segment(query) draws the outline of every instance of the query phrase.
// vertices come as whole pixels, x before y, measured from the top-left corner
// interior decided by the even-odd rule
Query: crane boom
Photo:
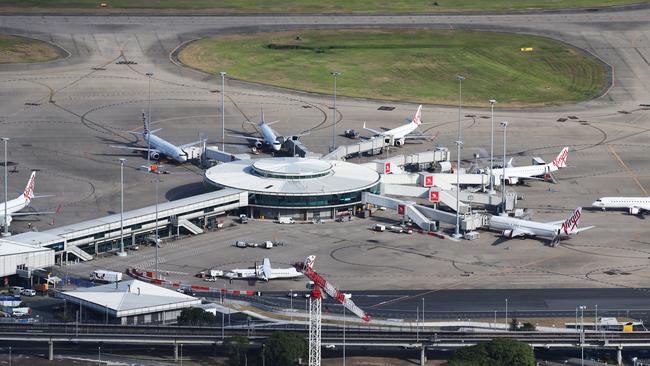
[[[339,290],[328,281],[326,280],[319,274],[313,270],[313,265],[315,258],[313,255],[308,257],[304,263],[298,263],[296,267],[317,286],[322,289],[330,296],[340,303],[347,309],[365,321],[370,321],[370,317],[349,298],[346,297],[344,293]]]

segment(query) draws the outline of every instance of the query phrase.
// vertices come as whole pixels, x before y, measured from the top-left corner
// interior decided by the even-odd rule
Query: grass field
[[[194,68],[210,73],[225,71],[233,78],[311,92],[332,93],[332,78],[329,73],[334,70],[342,73],[337,79],[337,94],[347,96],[440,104],[456,104],[458,93],[457,73],[464,75],[463,90],[464,104],[485,106],[489,99],[496,98],[500,104],[514,107],[565,104],[593,98],[599,94],[606,82],[606,70],[598,61],[573,48],[547,38],[523,35],[488,32],[415,30],[303,30],[290,32],[237,35],[199,40],[188,45],[178,56],[180,61]],[[533,47],[533,52],[521,52],[520,47]]]
[[[4,35],[0,35],[0,64],[5,63],[24,63],[49,61],[60,57],[59,51],[54,47],[44,42],[36,40],[19,37]]]
[[[323,12],[332,13],[355,12],[373,13],[390,12],[438,12],[461,11],[494,11],[536,9],[543,9],[593,7],[628,4],[643,2],[638,0],[518,0],[395,0],[388,1],[382,0],[331,0],[327,1],[311,0],[102,0],[24,0],[18,1],[0,0],[0,9],[6,7],[55,9],[60,8],[75,9],[84,9],[99,8],[99,4],[103,2],[107,4],[107,9],[162,9],[197,10],[208,9],[221,12],[264,12],[318,13]]]

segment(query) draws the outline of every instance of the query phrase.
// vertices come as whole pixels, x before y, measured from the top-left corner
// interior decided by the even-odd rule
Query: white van
[[[371,228],[375,231],[377,231],[382,232],[386,230],[386,229],[385,225],[377,224],[376,224]]]
[[[23,289],[21,292],[22,295],[32,297],[32,296],[36,296],[36,291],[33,289]]]
[[[13,286],[10,288],[10,292],[15,295],[20,295],[24,289],[23,287],[17,286]]]
[[[279,216],[278,219],[278,223],[283,224],[294,224],[295,222],[293,218],[289,216]]]

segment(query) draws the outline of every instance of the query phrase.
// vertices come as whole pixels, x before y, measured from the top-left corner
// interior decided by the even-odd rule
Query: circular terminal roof
[[[330,174],[332,170],[332,164],[324,160],[309,159],[281,158],[276,158],[272,159],[262,159],[254,161],[251,167],[259,175],[273,178],[304,179],[321,177]]]
[[[366,166],[340,161],[290,157],[286,158],[267,158],[252,160],[240,160],[221,164],[211,168],[205,172],[206,181],[218,187],[239,189],[248,191],[252,193],[260,193],[272,195],[322,195],[352,192],[367,189],[379,183],[380,177],[376,170]]]

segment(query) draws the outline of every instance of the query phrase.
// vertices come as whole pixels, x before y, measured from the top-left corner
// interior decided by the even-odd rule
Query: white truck
[[[283,224],[294,224],[295,222],[293,218],[294,217],[286,216],[279,216],[278,219],[278,223]]]
[[[105,270],[94,270],[90,275],[90,280],[93,281],[112,283],[113,282],[118,282],[122,280],[122,273],[113,271]]]

